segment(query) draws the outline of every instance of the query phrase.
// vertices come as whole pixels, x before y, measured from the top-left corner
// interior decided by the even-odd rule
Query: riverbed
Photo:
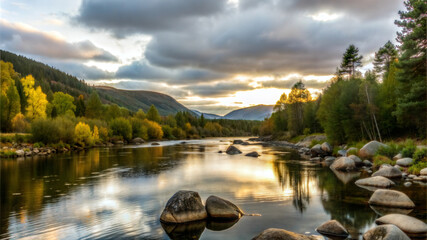
[[[298,233],[319,235],[314,229],[327,220],[336,219],[348,229],[352,238],[361,239],[362,234],[375,225],[374,220],[383,214],[383,209],[372,209],[367,202],[372,192],[354,185],[355,180],[369,175],[365,171],[350,174],[336,173],[318,163],[300,159],[298,153],[289,149],[258,144],[237,147],[244,153],[231,156],[217,151],[224,151],[230,144],[230,137],[199,140],[179,141],[163,141],[158,147],[147,144],[114,148],[94,148],[86,151],[25,159],[1,159],[1,239],[170,239],[183,234],[202,239],[250,239],[267,228],[281,228]],[[162,226],[159,217],[168,199],[179,190],[197,190],[204,201],[212,194],[232,201],[247,213],[261,216],[245,216],[236,222],[201,222],[173,230]],[[407,214],[425,221],[427,217],[426,187],[415,183],[408,188],[399,181],[394,189],[405,192],[416,204],[416,208]],[[257,158],[247,157],[243,155],[254,150],[262,155]]]

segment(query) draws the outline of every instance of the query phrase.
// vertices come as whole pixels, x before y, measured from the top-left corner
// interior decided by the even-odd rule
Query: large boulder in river
[[[329,220],[321,225],[315,230],[323,235],[334,237],[341,237],[346,238],[349,234],[347,230],[339,222],[335,220]]]
[[[232,145],[231,145],[227,148],[226,152],[227,154],[232,155],[240,154],[242,153],[239,149]]]
[[[426,238],[427,236],[427,224],[422,221],[410,216],[405,215],[401,214],[389,214],[379,218],[375,221],[377,225],[388,224],[392,224],[396,226],[404,232],[410,237],[421,238]]]
[[[216,196],[210,196],[206,201],[206,210],[210,218],[231,219],[238,219],[245,214],[244,213],[238,206],[229,201]]]
[[[398,208],[413,208],[416,206],[413,202],[405,193],[393,190],[379,189],[372,194],[372,195],[368,202],[369,204],[374,205],[391,207]]]
[[[371,141],[365,145],[359,150],[359,154],[358,155],[363,158],[370,158],[374,156],[381,147],[386,147],[388,146],[384,144],[377,141]]]
[[[304,235],[296,233],[282,229],[272,228],[270,228],[265,230],[258,235],[251,239],[254,240],[315,240],[322,239],[316,236],[312,236]]]
[[[130,141],[134,144],[143,144],[145,142],[142,138],[138,137],[131,140],[133,141]]]
[[[373,228],[369,230],[363,235],[363,239],[366,240],[410,240],[410,238],[401,230],[396,226],[391,224],[387,224],[379,226]]]
[[[244,156],[255,157],[259,157],[260,155],[255,151],[248,153]]]
[[[371,177],[357,180],[355,183],[355,184],[365,186],[369,186],[381,188],[388,188],[394,185],[395,185],[395,183],[389,179],[385,177],[381,176],[374,176],[376,177]]]
[[[420,171],[420,175],[423,176],[427,176],[427,168],[424,168]]]
[[[166,223],[182,223],[200,220],[207,219],[207,214],[206,210],[198,193],[193,191],[189,191],[181,190],[174,194],[168,201],[161,215],[160,220]]]
[[[327,142],[323,142],[321,146],[321,149],[326,153],[332,153],[333,151],[333,147]]]
[[[326,155],[326,152],[322,150],[322,146],[319,144],[317,144],[310,149],[311,157],[315,157],[320,156],[322,157]]]
[[[398,165],[404,167],[408,167],[412,165],[413,163],[413,159],[411,158],[403,158],[396,161],[397,166]]]
[[[389,178],[398,178],[402,177],[402,172],[397,168],[389,166],[385,167],[380,168],[377,172],[376,172],[372,174],[373,177],[377,176],[381,176]]]
[[[346,157],[341,157],[337,159],[336,159],[330,167],[331,168],[335,170],[342,171],[350,171],[355,169],[356,167],[354,160],[350,158]]]

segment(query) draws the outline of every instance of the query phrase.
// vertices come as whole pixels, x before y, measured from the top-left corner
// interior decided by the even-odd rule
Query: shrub
[[[99,130],[99,137],[102,142],[105,142],[109,140],[108,135],[108,129],[105,127],[100,127]]]
[[[413,141],[414,140],[409,139],[405,141],[404,146],[401,152],[403,157],[408,157],[412,158],[416,150],[416,146]]]
[[[305,128],[303,131],[303,135],[309,135],[311,132],[310,128]]]
[[[148,136],[146,127],[144,126],[144,122],[142,119],[135,117],[130,120],[132,127],[132,138],[140,137],[146,140],[148,140]]]
[[[413,158],[414,162],[418,162],[423,160],[427,161],[427,149],[425,148],[420,148],[422,149],[417,149],[413,155]]]
[[[29,124],[25,119],[24,115],[22,113],[18,113],[12,120],[12,128],[14,131],[19,133],[28,132],[29,128],[30,130],[30,126]]]
[[[46,119],[40,118],[35,120],[34,120],[31,125],[31,131],[34,143],[35,142],[41,142],[45,144],[50,143],[54,143],[59,141],[59,137],[58,133],[60,130],[56,124],[55,125],[52,119]]]
[[[122,117],[120,117],[112,120],[110,123],[111,134],[114,136],[122,136],[124,140],[128,140],[127,141],[131,140],[132,136],[132,126],[130,122],[126,119]]]
[[[176,127],[172,129],[172,132],[173,136],[177,138],[178,139],[185,139],[186,137],[186,133],[181,129],[182,128]]]
[[[79,122],[75,127],[74,131],[75,139],[76,143],[82,146],[86,146],[87,145],[89,146],[93,144],[93,139],[91,130],[89,125],[81,122]]]
[[[380,147],[377,152],[377,155],[382,155],[387,157],[391,159],[397,154],[398,154],[400,150],[399,146],[394,143],[390,143],[386,146]]]
[[[93,129],[92,138],[93,138],[93,142],[96,143],[100,142],[99,131],[98,132],[98,127],[95,125]]]
[[[0,150],[0,157],[9,158],[7,157],[12,157],[16,155],[16,152],[11,150]]]
[[[168,139],[175,139],[175,138],[172,132],[173,129],[168,125],[163,125],[162,128],[163,134],[164,132],[164,137]]]
[[[158,140],[162,138],[163,136],[163,132],[161,126],[156,122],[151,121],[147,119],[144,120],[144,125],[147,129],[147,131],[149,139],[158,139]]]
[[[418,175],[422,169],[427,168],[427,161],[425,158],[420,161],[416,163],[408,168],[408,172],[409,174],[413,174]]]
[[[64,116],[65,117],[58,117],[53,120],[53,124],[56,126],[58,138],[58,140],[54,142],[56,143],[60,141],[61,141],[65,143],[73,144],[74,142],[74,134],[75,122]]]
[[[46,145],[41,142],[37,142],[35,143],[34,143],[33,147],[36,148],[40,148],[45,146]]]
[[[378,167],[382,165],[383,164],[389,164],[393,166],[395,165],[395,161],[394,161],[389,158],[385,156],[378,155],[374,157],[373,162],[374,167]]]

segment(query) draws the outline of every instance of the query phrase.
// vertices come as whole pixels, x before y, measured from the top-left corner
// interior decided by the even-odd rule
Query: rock
[[[372,195],[368,202],[369,204],[383,206],[401,208],[413,208],[416,206],[415,205],[411,199],[404,193],[397,191],[393,190],[377,189]]]
[[[151,143],[152,146],[156,146],[161,145],[159,143],[155,142]]]
[[[333,147],[327,142],[323,142],[321,146],[321,149],[326,153],[332,153],[333,151]]]
[[[407,178],[408,177],[408,173],[403,172],[402,175],[402,177]]]
[[[249,143],[245,141],[246,142],[244,142],[240,145],[251,145]]]
[[[321,225],[315,230],[323,235],[329,236],[344,237],[344,238],[348,236],[349,234],[348,232],[338,221],[334,220],[329,220]]]
[[[37,148],[34,148],[33,151],[36,155],[37,154],[41,151]]]
[[[402,173],[399,169],[392,167],[384,167],[382,168],[381,168],[376,172],[372,174],[373,177],[377,176],[381,176],[389,178],[398,178],[402,177]]]
[[[218,219],[210,219],[206,224],[206,228],[213,231],[222,231],[232,227],[236,223],[240,220],[238,219],[225,221],[221,219],[217,220]]]
[[[347,157],[353,159],[353,161],[354,161],[356,165],[362,165],[362,163],[363,163],[361,159],[355,155],[351,155]]]
[[[242,153],[239,149],[232,145],[231,145],[227,148],[226,153],[230,155],[240,154]]]
[[[299,234],[289,231],[283,229],[271,228],[270,228],[265,230],[261,233],[253,238],[251,239],[254,240],[312,240],[321,239],[315,236],[310,236]]]
[[[366,240],[410,240],[410,239],[404,232],[394,225],[390,224],[388,224],[384,225],[378,226],[369,230],[363,235],[363,239]]]
[[[223,153],[223,151],[219,150],[218,153]]]
[[[388,167],[394,167],[389,164],[382,164],[379,169],[385,168]]]
[[[387,178],[382,176],[374,176],[376,177],[371,177],[357,180],[357,181],[354,183],[358,185],[371,186],[381,188],[388,188],[394,185],[395,185],[395,183]]]
[[[423,168],[420,172],[420,175],[425,176],[427,176],[427,168]]]
[[[237,206],[231,202],[229,201],[216,196],[210,196],[206,201],[206,209],[207,213],[210,218],[232,219],[238,219],[244,215],[244,212]]]
[[[377,141],[371,141],[365,145],[359,150],[359,154],[358,155],[363,158],[370,158],[374,156],[376,154],[380,147],[386,147],[388,146],[384,144]]]
[[[408,181],[409,182],[405,182],[404,185],[405,187],[409,187],[413,184],[412,183]]]
[[[310,161],[322,161],[322,158],[320,157],[313,157],[315,158],[310,158]]]
[[[412,212],[414,210],[412,209],[394,208],[381,206],[369,205],[372,210],[379,215],[382,216],[390,214],[396,214],[394,213],[400,214],[404,214],[406,215]]]
[[[200,239],[200,238],[206,227],[206,221],[197,221],[193,222],[176,224],[166,223],[161,222],[161,224],[163,228],[171,240],[190,239],[194,240],[196,239]]]
[[[402,154],[400,153],[399,153],[393,157],[393,160],[397,160],[403,158]]]
[[[353,160],[353,159],[346,157],[339,157],[341,158],[336,159],[332,165],[331,164],[330,168],[340,171],[350,171],[355,169],[356,168],[355,163]]]
[[[200,220],[207,219],[207,214],[206,210],[198,193],[193,191],[187,191],[181,190],[174,194],[168,201],[161,215],[160,220],[166,223],[182,223]]]
[[[410,237],[417,237],[426,238],[427,236],[427,224],[420,220],[416,219],[416,218],[401,214],[389,214],[379,218],[375,221],[377,225],[388,224],[392,224],[396,226]]]
[[[255,157],[259,157],[260,155],[255,151],[248,153],[244,156]]]
[[[421,177],[416,176],[418,177],[414,177],[413,180],[416,181],[422,181],[425,179]]]
[[[340,156],[346,156],[347,155],[347,151],[343,149],[339,150],[338,150],[337,154]]]
[[[413,163],[413,159],[411,158],[403,158],[396,161],[396,163],[397,165],[405,167],[411,166]]]
[[[411,174],[409,175],[408,176],[409,179],[413,179],[417,177],[416,175]]]
[[[241,144],[244,142],[241,140],[233,140],[233,144]]]
[[[21,157],[25,155],[25,154],[24,150],[20,149],[18,150],[15,151],[15,152],[18,157]]]
[[[336,158],[332,156],[328,156],[323,159],[326,161],[328,161],[333,162]]]
[[[296,144],[298,146],[305,147],[309,147],[313,141],[313,140],[318,142],[325,141],[327,139],[325,135],[311,135],[306,137],[301,141]]]
[[[141,138],[138,137],[131,140],[133,141],[130,141],[134,144],[143,144],[145,141]]]
[[[317,144],[310,149],[311,157],[324,156],[327,154],[322,150],[322,148],[320,144]]]
[[[368,160],[364,160],[363,163],[365,166],[372,166],[373,165],[372,162],[371,162]]]
[[[124,143],[124,141],[120,140],[118,140],[113,143],[116,145],[123,145]]]

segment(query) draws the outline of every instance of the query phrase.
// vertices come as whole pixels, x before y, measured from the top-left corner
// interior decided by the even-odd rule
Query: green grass
[[[373,162],[374,167],[379,167],[383,164],[391,164],[389,165],[394,166],[396,163],[396,161],[394,161],[389,158],[385,156],[378,155],[374,157]]]
[[[427,160],[426,158],[424,159],[423,160],[416,163],[408,168],[408,172],[409,174],[413,174],[417,175],[421,173],[420,172],[423,168],[427,168]]]
[[[30,143],[32,142],[32,138],[31,134],[23,133],[1,133],[0,136],[0,142],[3,143]]]
[[[12,157],[16,155],[16,152],[11,150],[0,150],[0,157],[6,158],[8,157]]]

